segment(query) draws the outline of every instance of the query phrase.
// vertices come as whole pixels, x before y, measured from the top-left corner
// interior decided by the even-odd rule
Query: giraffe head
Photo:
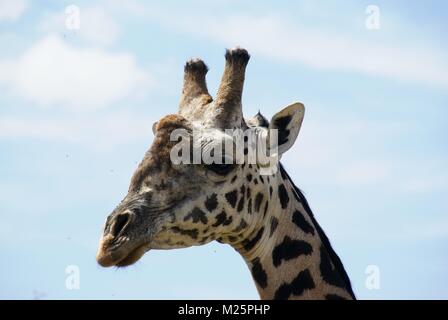
[[[251,237],[262,231],[273,192],[277,193],[276,174],[263,174],[263,164],[248,159],[254,148],[252,137],[263,135],[272,140],[270,133],[275,131],[277,136],[276,155],[280,156],[292,146],[299,132],[305,109],[301,103],[292,104],[276,114],[269,123],[260,113],[249,120],[243,118],[241,100],[245,71],[250,56],[246,50],[237,48],[226,52],[226,66],[215,101],[208,93],[205,81],[207,66],[200,60],[191,60],[185,65],[184,82],[178,114],[167,115],[153,125],[154,140],[132,177],[127,195],[107,218],[97,254],[97,260],[101,266],[126,266],[134,263],[149,249],[172,249],[204,244],[214,240],[231,244],[236,248],[250,249]],[[198,152],[202,156],[208,152],[209,158],[187,164],[173,161],[173,155],[179,155],[179,138],[190,142],[187,149],[180,149],[188,154],[188,159],[192,160],[194,152]],[[239,151],[235,142],[235,136],[241,143]],[[234,130],[238,135],[229,134],[229,129]],[[231,154],[223,146],[230,146]]]

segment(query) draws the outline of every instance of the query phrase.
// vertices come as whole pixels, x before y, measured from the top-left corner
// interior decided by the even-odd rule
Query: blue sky
[[[448,112],[448,66],[446,37],[448,4],[444,1],[409,2],[405,1],[295,1],[258,2],[248,1],[167,1],[156,3],[127,1],[48,1],[0,0],[0,230],[0,298],[22,298],[71,299],[258,298],[248,270],[241,257],[230,247],[216,243],[188,249],[167,251],[150,251],[137,264],[126,269],[102,269],[95,262],[96,249],[104,220],[126,192],[131,175],[152,140],[151,124],[162,116],[176,111],[181,87],[183,63],[190,57],[202,57],[209,66],[208,82],[211,93],[216,91],[224,64],[224,48],[242,45],[253,55],[248,68],[243,102],[245,115],[250,116],[261,110],[268,118],[290,102],[301,101],[306,105],[306,115],[297,143],[282,159],[297,185],[303,189],[317,217],[345,264],[358,297],[364,299],[447,299],[448,235],[448,151],[447,144]],[[367,5],[376,5],[380,10],[380,29],[371,31],[365,27]],[[74,264],[80,269],[80,290],[67,290],[65,269]],[[67,29],[65,8],[73,4],[80,9],[80,29]],[[365,286],[368,265],[379,266],[380,288],[372,291]]]

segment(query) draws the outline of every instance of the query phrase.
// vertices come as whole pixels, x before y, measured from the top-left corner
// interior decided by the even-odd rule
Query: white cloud
[[[397,235],[404,240],[413,241],[425,240],[430,239],[446,239],[448,236],[448,219],[443,217],[441,218],[433,218],[429,221],[423,221],[420,223],[410,224],[403,226],[401,234]],[[435,215],[428,212],[424,215],[434,217]]]
[[[301,178],[316,185],[347,188],[361,188],[387,184],[390,188],[397,188],[397,173],[396,169],[399,165],[396,158],[388,157],[383,145],[382,141],[405,134],[413,129],[403,124],[391,122],[384,122],[380,123],[360,118],[346,119],[331,113],[317,121],[309,119],[304,123],[296,144],[290,152],[286,154],[284,160],[287,165],[300,173]]]
[[[81,9],[81,18],[80,35],[84,37],[87,40],[93,43],[98,43],[106,45],[110,45],[116,41],[120,34],[120,30],[118,26],[115,22],[103,9],[96,7],[85,9]]]
[[[79,7],[79,14],[80,22],[79,29],[71,30],[67,29],[65,24],[67,16],[63,9],[58,12],[52,13],[43,18],[39,26],[39,30],[45,33],[63,32],[74,37],[78,37],[92,45],[103,46],[108,46],[114,44],[121,34],[121,30],[119,26],[107,11],[100,7]]]
[[[338,183],[342,186],[362,186],[375,184],[379,183],[383,183],[385,179],[389,178],[390,174],[390,169],[388,163],[382,161],[366,160],[362,160],[354,163],[350,163],[342,167],[337,174],[337,179]]]
[[[0,85],[44,107],[52,106],[67,107],[79,109],[102,108],[116,101],[136,95],[140,95],[147,90],[153,83],[149,75],[138,67],[133,57],[126,53],[109,53],[100,49],[77,48],[68,44],[58,37],[50,35],[39,41],[31,47],[15,60],[11,61],[0,61]]]
[[[0,119],[0,139],[10,140],[11,139],[31,139],[43,141],[75,143],[88,147],[95,151],[107,150],[128,143],[139,141],[149,141],[153,138],[152,129],[152,123],[157,119],[153,119],[137,114],[132,114],[128,112],[119,112],[115,111],[112,113],[96,113],[60,116],[41,117],[29,116],[2,116]]]
[[[3,21],[13,21],[18,19],[25,11],[28,6],[28,5],[27,1],[23,0],[0,0],[0,22]]]
[[[339,115],[335,112],[325,114],[327,115],[320,114],[305,119],[304,123],[292,152],[302,167],[309,169],[313,169],[319,167],[326,167],[331,164],[335,164],[339,167],[348,161],[364,161],[357,156],[363,157],[367,155],[371,159],[375,153],[382,151],[381,146],[378,142],[388,139],[392,136],[403,135],[414,130],[410,125],[397,122],[389,121],[378,122],[369,120],[368,118],[354,117],[349,118]],[[338,172],[332,169],[334,174]]]
[[[404,183],[403,188],[406,191],[413,193],[425,193],[434,192],[442,190],[448,190],[448,175],[444,173],[441,175],[434,174],[429,176],[423,177],[416,177],[412,178]]]
[[[303,26],[283,16],[273,14],[264,16],[246,15],[230,15],[211,18],[204,15],[198,17],[188,14],[171,12],[167,14],[162,9],[151,14],[151,18],[160,20],[166,27],[197,36],[220,42],[229,47],[240,45],[247,48],[251,53],[277,59],[284,62],[298,63],[325,70],[347,71],[376,76],[382,76],[403,81],[409,81],[448,89],[448,64],[444,58],[445,53],[432,48],[420,46],[415,43],[387,43],[381,40],[375,41],[362,39],[333,31],[317,30]]]
[[[403,179],[402,180],[402,191],[415,194],[435,194],[439,192],[448,192],[448,170],[446,165],[447,161],[446,157],[440,158],[434,155],[431,157],[415,160],[414,159],[415,165],[408,169],[412,173]],[[408,163],[404,163],[401,167],[408,165]]]
[[[302,180],[307,182],[308,186],[323,186],[354,189],[378,186],[384,191],[407,195],[412,194],[433,194],[437,192],[446,192],[448,188],[448,173],[446,167],[447,157],[435,154],[408,156],[399,151],[395,152],[388,145],[390,141],[401,141],[415,132],[415,127],[409,124],[390,122],[380,122],[359,118],[348,119],[330,113],[327,117],[321,116],[319,121],[311,119],[306,120],[295,145],[282,159],[287,166],[297,172]]]

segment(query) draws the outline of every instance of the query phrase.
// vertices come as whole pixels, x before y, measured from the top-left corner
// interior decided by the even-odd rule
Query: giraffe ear
[[[273,116],[268,129],[277,129],[278,147],[278,152],[279,156],[286,152],[294,143],[299,133],[302,123],[304,117],[304,113],[305,109],[303,103],[296,102],[286,107],[282,110]],[[271,136],[271,133],[268,134]]]
[[[152,126],[152,130],[153,134],[156,134],[156,130],[158,122],[157,120],[156,122],[154,122]]]

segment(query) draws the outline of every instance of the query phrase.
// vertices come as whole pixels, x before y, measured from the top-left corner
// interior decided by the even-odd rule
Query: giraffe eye
[[[224,164],[226,163],[220,164],[213,163],[211,164],[205,165],[205,168],[208,170],[212,171],[217,174],[222,175],[226,175],[235,168],[235,164]]]

